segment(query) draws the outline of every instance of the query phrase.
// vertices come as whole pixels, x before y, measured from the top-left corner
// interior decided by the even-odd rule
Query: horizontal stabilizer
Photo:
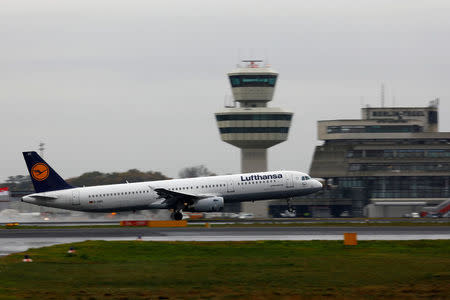
[[[29,195],[29,197],[34,198],[40,200],[54,200],[59,198],[55,196],[36,195]]]

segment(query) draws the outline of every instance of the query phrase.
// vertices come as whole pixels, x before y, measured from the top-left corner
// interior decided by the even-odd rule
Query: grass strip
[[[32,249],[26,252],[33,259],[33,263],[22,263],[23,252],[0,258],[0,299],[448,299],[450,276],[450,240],[424,240],[419,241],[362,241],[356,246],[344,246],[341,241],[268,241],[246,242],[158,242],[124,241],[117,242],[91,241]],[[67,254],[69,247],[76,248],[76,254]]]

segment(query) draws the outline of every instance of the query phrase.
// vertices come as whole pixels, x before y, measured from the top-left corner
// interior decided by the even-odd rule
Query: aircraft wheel
[[[179,211],[178,211],[174,213],[173,216],[174,220],[177,220],[178,221],[183,219],[183,214]]]

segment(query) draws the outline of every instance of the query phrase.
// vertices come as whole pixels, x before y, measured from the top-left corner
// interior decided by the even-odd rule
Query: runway
[[[138,227],[108,228],[51,228],[45,227],[38,229],[16,229],[0,230],[0,256],[15,252],[24,251],[30,248],[88,240],[135,240],[139,237],[145,241],[240,241],[275,240],[342,240],[344,232],[356,232],[359,240],[409,240],[432,239],[450,239],[450,226],[339,226],[300,226],[296,227],[226,227],[198,228],[194,227],[178,228],[160,228]]]

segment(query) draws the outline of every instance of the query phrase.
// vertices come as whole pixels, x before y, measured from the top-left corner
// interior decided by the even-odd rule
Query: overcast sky
[[[240,150],[221,141],[213,113],[222,109],[225,96],[232,94],[225,74],[235,68],[239,58],[266,58],[280,74],[272,106],[278,106],[295,113],[288,141],[269,149],[269,168],[308,171],[314,149],[317,144],[316,120],[343,118],[359,118],[361,105],[380,105],[380,83],[386,84],[386,103],[401,106],[427,106],[430,99],[440,98],[440,131],[450,131],[450,2],[446,0],[412,0],[248,1],[168,1],[128,0],[124,1],[0,0],[0,93],[1,115],[0,182],[11,175],[27,174],[21,151],[36,150],[40,141],[47,143],[46,159],[65,178],[77,176],[88,171],[124,171],[132,168],[157,171],[175,178],[182,167],[203,164],[218,174],[234,173],[240,170]]]

